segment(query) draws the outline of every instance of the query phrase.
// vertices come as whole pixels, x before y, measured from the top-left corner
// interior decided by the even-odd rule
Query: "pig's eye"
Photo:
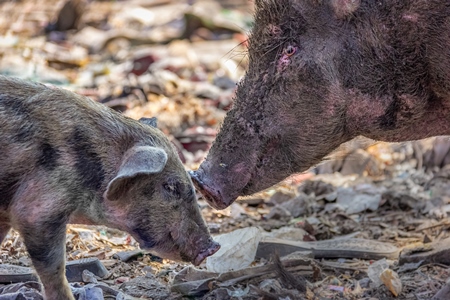
[[[296,46],[288,45],[284,50],[284,54],[288,56],[291,56],[295,54],[297,50],[297,47]]]

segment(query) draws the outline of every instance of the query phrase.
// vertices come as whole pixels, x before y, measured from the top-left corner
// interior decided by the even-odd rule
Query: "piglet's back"
[[[65,177],[77,177],[85,190],[101,191],[106,183],[107,179],[111,177],[120,163],[119,159],[124,152],[137,142],[148,144],[164,145],[165,137],[157,130],[126,117],[92,100],[65,90],[8,77],[0,76],[0,196],[0,202],[6,204],[25,175],[38,172],[43,176],[62,176],[61,172],[66,172]]]

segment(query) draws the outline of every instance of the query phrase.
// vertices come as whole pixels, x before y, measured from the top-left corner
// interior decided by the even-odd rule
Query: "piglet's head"
[[[188,261],[198,265],[203,259],[217,251],[220,246],[212,240],[205,223],[201,215],[192,183],[176,153],[168,142],[152,146],[145,145],[132,147],[125,153],[116,175],[109,183],[104,196],[107,207],[106,212],[110,225],[129,232],[140,244],[144,249],[151,249],[163,257],[178,260]]]

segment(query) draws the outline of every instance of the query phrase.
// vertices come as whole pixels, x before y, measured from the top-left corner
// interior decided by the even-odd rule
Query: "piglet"
[[[21,235],[44,288],[45,299],[51,300],[74,299],[65,276],[65,242],[66,224],[70,223],[103,225],[129,232],[143,248],[152,250],[166,258],[191,262],[197,265],[208,256],[216,252],[220,247],[211,237],[199,210],[191,180],[184,168],[176,152],[164,134],[156,128],[156,119],[152,118],[135,121],[87,98],[65,90],[11,78],[0,76],[0,242],[4,239],[11,227],[15,228]]]

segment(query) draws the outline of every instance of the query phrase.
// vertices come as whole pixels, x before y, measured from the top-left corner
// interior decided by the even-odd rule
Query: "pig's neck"
[[[129,124],[119,124],[112,131],[110,127],[103,130],[102,143],[101,147],[95,148],[96,152],[101,159],[102,167],[104,171],[104,177],[102,180],[101,186],[98,190],[86,191],[83,199],[72,213],[69,222],[71,224],[102,225],[110,227],[125,230],[125,228],[116,222],[120,214],[125,211],[117,208],[103,197],[109,182],[115,177],[122,162],[122,159],[125,152],[139,142],[143,143],[141,136],[133,132],[133,122]],[[121,207],[121,205],[116,206]]]
[[[400,142],[414,140],[443,135],[450,135],[450,98],[431,96],[426,100],[406,95],[389,101],[378,99],[369,99],[367,110],[357,109],[349,105],[347,129],[351,136],[363,135],[371,139],[392,142]],[[368,100],[358,99],[359,105]],[[397,107],[393,111],[390,107]],[[394,101],[398,101],[395,105]]]
[[[69,224],[101,225],[107,226],[111,228],[114,228],[125,231],[128,230],[126,222],[120,222],[127,219],[126,217],[128,209],[127,205],[123,205],[123,203],[114,203],[105,199],[91,199],[80,205],[71,215],[69,220]]]
[[[70,217],[69,222],[71,224],[101,225],[106,225],[105,207],[102,203],[101,199],[94,195],[89,196],[85,197],[84,201],[80,203],[78,207],[73,211]]]

